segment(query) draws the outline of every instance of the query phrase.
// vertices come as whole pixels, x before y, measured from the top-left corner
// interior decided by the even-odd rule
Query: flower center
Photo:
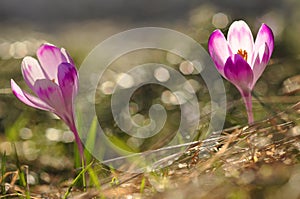
[[[55,79],[50,80],[54,83],[55,83]]]
[[[242,58],[246,61],[247,61],[248,55],[247,51],[245,50],[239,49],[237,53],[238,54],[241,56],[242,56]]]

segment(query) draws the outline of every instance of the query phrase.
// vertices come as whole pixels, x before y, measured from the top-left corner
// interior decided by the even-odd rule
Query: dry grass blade
[[[177,195],[183,197],[189,195],[189,198],[224,198],[235,195],[241,197],[260,197],[268,195],[276,198],[279,193],[271,191],[279,187],[285,190],[285,194],[295,196],[295,191],[291,192],[291,188],[284,184],[299,175],[298,171],[300,155],[300,128],[299,124],[300,104],[299,102],[289,109],[265,120],[257,122],[253,125],[223,131],[219,141],[214,147],[203,149],[200,144],[190,149],[189,158],[185,158],[173,165],[174,173],[172,171],[171,182],[180,181],[180,184],[171,188],[171,191],[167,191],[163,194],[158,194],[153,198],[171,198]],[[186,168],[178,168],[179,164],[185,164]],[[180,187],[180,191],[177,191],[176,187]],[[258,189],[256,185],[260,185]]]

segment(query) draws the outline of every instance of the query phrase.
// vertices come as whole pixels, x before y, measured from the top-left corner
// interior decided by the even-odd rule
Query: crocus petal
[[[62,63],[58,68],[58,80],[59,86],[61,90],[66,105],[72,104],[73,102],[74,97],[77,95],[78,89],[78,80],[77,71],[73,64],[66,63]]]
[[[51,81],[52,80],[45,79],[41,79],[43,80],[37,80],[34,85],[34,91],[40,99],[46,103],[54,109],[56,114],[59,116],[66,112],[65,106],[66,107],[61,91],[58,85]]]
[[[255,42],[255,49],[258,50],[266,43],[267,47],[268,47],[269,55],[268,59],[270,59],[271,56],[274,48],[274,36],[272,31],[266,24],[262,24],[258,32]]]
[[[63,54],[67,61],[67,63],[69,63],[73,65],[75,65],[73,59],[71,57],[64,48],[61,48],[61,53]]]
[[[236,54],[239,50],[246,50],[246,51],[248,55],[248,60],[252,60],[252,55],[254,44],[253,36],[249,27],[244,21],[240,20],[241,21],[235,21],[230,27],[228,31],[228,36],[227,34],[228,41],[232,51],[232,53]]]
[[[36,59],[35,59],[31,57],[25,57],[22,62],[21,67],[22,73],[25,81],[30,88],[33,89],[34,82],[38,79],[44,79],[46,78],[45,75]]]
[[[52,111],[54,110],[48,105],[42,101],[38,98],[31,95],[24,91],[16,84],[14,80],[11,80],[11,86],[13,94],[21,101],[26,104],[32,107],[43,110]]]
[[[56,46],[49,44],[43,44],[37,51],[37,56],[39,61],[46,76],[49,80],[55,80],[57,79],[57,75],[58,67],[61,63],[66,62],[67,62],[67,60],[65,56],[61,51],[59,47],[58,49]]]
[[[256,82],[262,74],[266,67],[269,60],[270,54],[269,49],[266,43],[263,45],[262,45],[258,52],[256,57],[255,60],[253,68],[253,72],[254,76],[252,87],[253,88]]]
[[[231,52],[227,41],[223,34],[220,30],[215,30],[210,36],[208,43],[208,49],[213,61],[214,61],[215,64],[218,71],[224,76],[224,66],[227,59],[231,54]]]
[[[251,89],[251,87],[253,80],[253,73],[251,68],[247,62],[240,56],[240,55],[236,54],[227,59],[224,69],[224,73],[227,79],[235,85],[242,93],[247,92]]]

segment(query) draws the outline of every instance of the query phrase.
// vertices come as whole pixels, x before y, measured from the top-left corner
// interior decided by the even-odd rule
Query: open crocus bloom
[[[74,134],[76,143],[77,143],[79,152],[83,159],[83,148],[76,128],[74,114],[74,98],[76,97],[78,90],[78,75],[73,61],[64,48],[61,49],[51,44],[43,44],[37,51],[37,55],[38,61],[31,57],[25,57],[22,62],[21,67],[24,79],[30,89],[34,92],[36,96],[31,95],[23,90],[16,84],[14,80],[11,80],[11,86],[13,94],[22,102],[32,107],[52,112],[59,116],[69,127]]]
[[[242,95],[246,105],[249,123],[253,122],[251,94],[252,89],[264,70],[271,57],[274,47],[274,37],[271,29],[266,24],[262,24],[258,32],[255,42],[254,41],[250,28],[244,21],[236,21],[230,26],[227,37],[227,41],[221,30],[215,30],[211,35],[208,42],[208,49],[217,69],[221,75],[235,85]]]

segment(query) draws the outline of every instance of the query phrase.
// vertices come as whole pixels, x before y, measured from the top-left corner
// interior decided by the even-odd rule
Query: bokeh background
[[[42,170],[39,174],[34,168],[31,173],[32,184],[50,181],[48,171],[60,172],[73,169],[73,135],[64,124],[53,115],[42,111],[36,110],[21,103],[11,94],[10,82],[12,78],[24,88],[26,87],[21,75],[20,66],[23,56],[35,56],[36,49],[43,43],[48,42],[66,48],[73,58],[78,68],[88,53],[99,43],[112,35],[132,28],[152,26],[170,28],[186,34],[194,39],[207,48],[207,41],[211,32],[217,28],[227,33],[228,28],[234,20],[243,19],[248,23],[255,36],[261,24],[266,22],[272,29],[275,36],[275,49],[269,65],[257,84],[254,91],[264,105],[254,99],[255,120],[259,120],[270,116],[299,101],[300,69],[300,41],[299,37],[300,29],[300,0],[254,0],[250,1],[228,0],[167,0],[161,1],[157,0],[147,1],[134,0],[96,1],[90,0],[84,1],[76,0],[72,1],[8,0],[1,0],[0,5],[0,152],[4,152],[8,155],[13,154],[12,140],[15,143],[22,161]],[[173,67],[182,73],[191,81],[199,96],[207,92],[199,77],[184,61],[165,52],[138,52],[120,60],[114,64],[120,66],[148,61],[159,60]],[[172,94],[167,92],[162,88],[145,87],[146,90],[137,93],[131,105],[132,115],[139,124],[147,124],[147,108],[151,103],[159,101],[165,105],[177,109],[178,105]],[[239,94],[232,84],[225,82],[228,104],[228,115],[226,120],[225,127],[247,123],[246,113]],[[118,75],[113,73],[107,81],[103,81],[99,87],[98,104],[100,115],[109,109],[109,97]],[[108,113],[101,116],[108,130],[116,128]],[[209,98],[207,101],[201,102],[202,114],[208,114],[210,109]],[[203,120],[204,129],[208,121]]]

